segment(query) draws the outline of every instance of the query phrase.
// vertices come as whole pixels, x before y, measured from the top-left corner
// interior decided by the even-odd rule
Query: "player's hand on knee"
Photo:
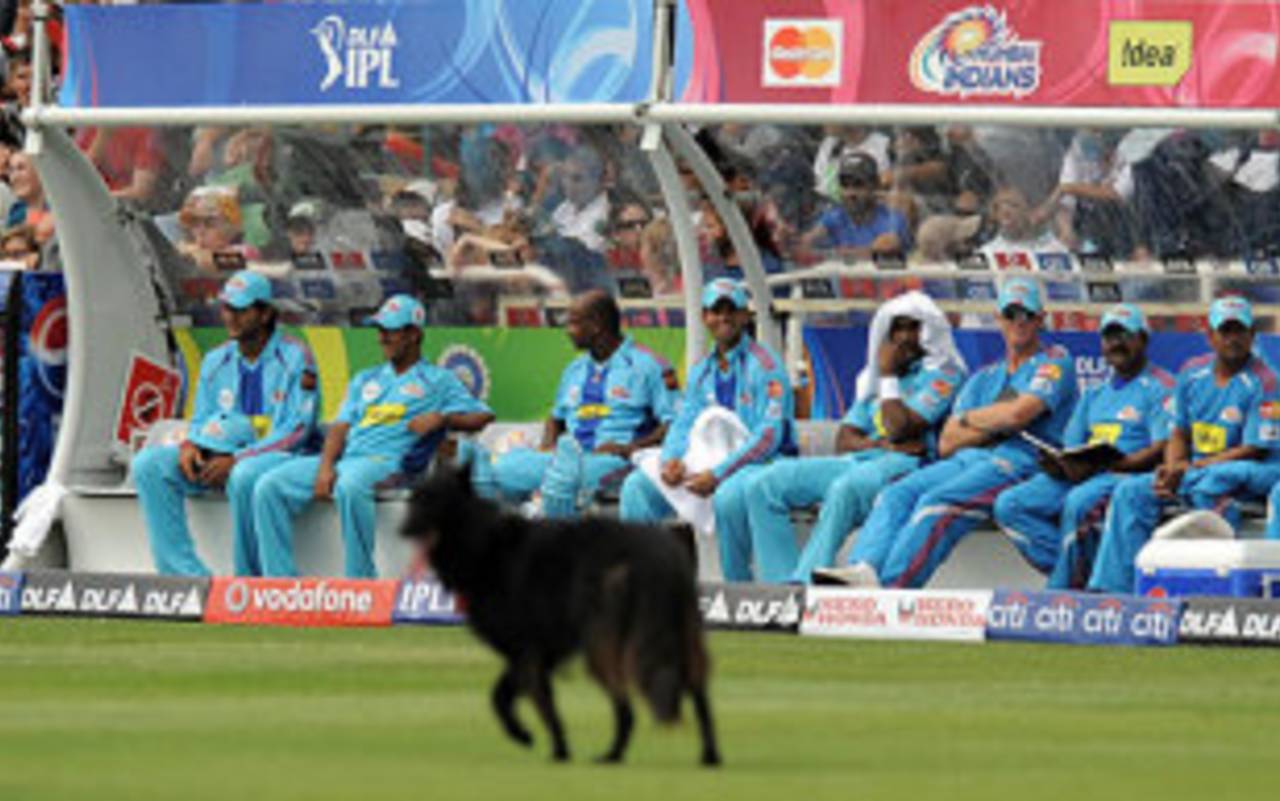
[[[683,480],[685,473],[684,463],[678,459],[673,459],[666,462],[662,467],[661,476],[664,482],[669,486],[678,486]]]
[[[194,483],[199,480],[200,471],[203,465],[199,448],[191,442],[183,442],[180,447],[178,464],[181,472],[186,479]]]
[[[685,483],[686,488],[691,492],[701,497],[709,497],[714,493],[719,483],[713,472],[709,471],[705,471],[691,476]]]
[[[313,494],[315,499],[320,500],[332,499],[333,495],[333,491],[337,480],[337,474],[333,467],[322,465],[318,470],[316,479],[313,488]]]
[[[199,480],[202,485],[213,487],[224,487],[231,472],[235,465],[234,457],[227,455],[220,455],[206,460],[199,472]]]

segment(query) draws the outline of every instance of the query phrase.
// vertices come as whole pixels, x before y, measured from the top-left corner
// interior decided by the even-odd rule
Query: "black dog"
[[[416,489],[402,534],[419,543],[428,562],[446,586],[464,599],[470,627],[506,659],[507,665],[491,691],[493,708],[508,735],[527,747],[532,738],[514,714],[514,702],[523,693],[530,695],[553,741],[553,759],[568,760],[568,748],[553,697],[551,677],[555,669],[576,652],[584,649],[588,669],[610,697],[616,717],[613,743],[599,761],[621,762],[634,724],[628,689],[636,684],[660,722],[677,722],[684,693],[691,694],[702,738],[702,764],[715,765],[720,761],[706,689],[709,663],[704,647],[691,550],[670,529],[629,525],[601,517],[576,521],[530,521],[474,495],[468,473],[446,470]]]

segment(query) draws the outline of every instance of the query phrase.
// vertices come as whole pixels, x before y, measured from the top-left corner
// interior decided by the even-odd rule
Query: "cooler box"
[[[1139,595],[1172,596],[1212,595],[1242,597],[1280,597],[1280,541],[1208,539],[1153,539],[1142,549],[1136,560],[1135,592]]]

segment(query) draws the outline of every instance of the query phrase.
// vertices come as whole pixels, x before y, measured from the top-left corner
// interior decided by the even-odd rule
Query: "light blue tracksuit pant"
[[[766,465],[752,464],[741,468],[718,486],[712,497],[715,519],[715,527],[723,574],[726,581],[750,581],[752,576],[752,557],[747,508],[743,498],[752,478],[764,469]],[[620,519],[630,522],[657,522],[673,515],[674,511],[659,490],[642,471],[632,472],[624,482],[620,500]]]
[[[253,496],[253,508],[256,518],[263,572],[267,576],[298,576],[294,553],[293,519],[314,499],[314,486],[321,460],[320,456],[298,456],[276,467],[260,480]],[[351,578],[375,578],[376,572],[373,557],[376,538],[376,486],[400,472],[400,460],[382,456],[341,457],[336,465],[337,479],[332,496],[340,517],[344,551],[344,574]]]
[[[575,517],[580,511],[582,497],[592,495],[600,486],[613,482],[620,482],[631,469],[631,463],[616,455],[581,452],[572,436],[564,433],[560,438],[554,451],[546,452],[525,448],[511,450],[492,463],[492,481],[501,500],[513,503],[521,503],[529,499],[535,490],[541,490],[544,515],[549,518]],[[486,454],[476,453],[475,459],[488,459]],[[474,482],[483,486],[484,480]],[[473,466],[473,482],[476,474]]]
[[[209,488],[186,479],[179,467],[179,448],[175,446],[153,446],[140,451],[133,460],[132,471],[157,571],[163,574],[190,575],[209,575],[210,571],[196,553],[187,520],[185,498],[207,492]],[[261,575],[263,567],[258,548],[258,538],[253,511],[253,497],[257,485],[269,471],[292,458],[287,452],[271,452],[240,460],[231,471],[226,486],[226,492],[232,515],[234,543],[233,550],[234,568],[237,575]]]
[[[1135,559],[1157,526],[1164,503],[1155,492],[1152,472],[1127,477],[1115,489],[1088,586],[1090,590],[1130,594],[1135,588]],[[1238,525],[1238,509],[1233,501],[1237,498],[1265,498],[1280,478],[1280,463],[1241,460],[1187,470],[1179,488],[1178,496],[1194,509],[1209,509],[1221,513],[1234,525]]]
[[[920,458],[886,450],[872,449],[836,457],[794,458],[781,459],[770,464],[753,477],[744,495],[753,547],[761,581],[807,583],[814,569],[832,565],[846,538],[866,519],[878,493],[891,482],[918,466]],[[821,502],[819,515],[803,552],[798,550],[790,515],[790,510],[809,506]]]
[[[876,569],[882,584],[887,587],[913,588],[923,586],[960,540],[979,524],[989,519],[997,495],[1032,475],[1037,468],[1032,458],[1015,455],[1011,458],[996,455],[989,449],[971,448],[909,474],[883,490],[861,530],[849,557],[849,563],[866,562]],[[1037,557],[1026,544],[1014,542],[1026,559],[1033,561]]]
[[[998,526],[1015,542],[1024,544],[1024,551],[1038,571],[1050,573],[1046,588],[1056,590],[1083,589],[1088,581],[1109,502],[1114,490],[1125,478],[1126,474],[1102,473],[1078,484],[1071,484],[1042,473],[1001,493],[995,501],[994,517]]]

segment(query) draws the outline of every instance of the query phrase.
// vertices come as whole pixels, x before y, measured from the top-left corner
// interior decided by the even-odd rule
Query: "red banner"
[[[213,579],[204,619],[208,623],[300,626],[386,626],[391,624],[399,582],[394,580],[365,580],[310,578],[277,579],[219,577]]]
[[[683,28],[679,35],[692,38],[693,73],[681,100],[686,102],[821,103],[951,103],[1150,107],[1263,108],[1280,106],[1280,75],[1276,74],[1280,35],[1280,4],[1269,2],[1212,3],[1195,0],[1105,0],[1069,3],[1025,0],[970,4],[959,0],[756,0],[687,0],[692,29]]]

